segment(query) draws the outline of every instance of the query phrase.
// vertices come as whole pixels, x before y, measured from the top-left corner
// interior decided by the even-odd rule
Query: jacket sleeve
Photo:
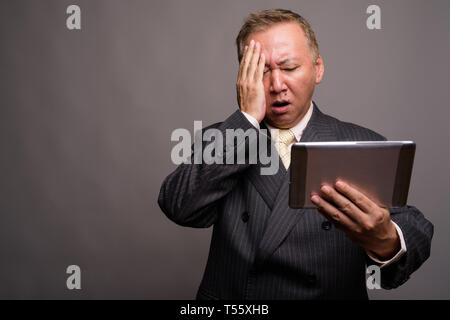
[[[256,130],[241,112],[238,110],[216,127],[221,132],[223,139],[223,146],[222,151],[219,151],[219,156],[223,157],[223,164],[205,164],[202,160],[201,164],[184,163],[178,166],[176,170],[167,177],[162,184],[158,200],[158,204],[167,217],[179,225],[192,227],[203,228],[211,226],[217,219],[218,211],[217,209],[222,199],[231,191],[238,181],[240,176],[250,165],[246,160],[244,164],[226,164],[226,158],[232,154],[236,155],[238,152],[242,152],[242,148],[248,149],[248,139],[226,141],[226,129],[241,129],[245,131],[249,129]],[[191,158],[192,159],[196,156],[193,151]],[[205,144],[202,148],[204,151]]]
[[[403,284],[410,278],[411,274],[415,271],[427,260],[430,255],[432,237],[434,228],[432,223],[426,219],[422,213],[416,208],[412,206],[407,206],[399,208],[390,208],[391,218],[400,228],[403,234],[406,246],[406,253],[396,262],[381,269],[381,286],[385,289],[393,289]]]

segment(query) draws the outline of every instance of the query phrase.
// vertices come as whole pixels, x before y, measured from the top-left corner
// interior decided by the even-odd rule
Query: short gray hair
[[[303,17],[296,13],[289,10],[281,9],[270,9],[259,12],[250,14],[244,22],[236,39],[238,58],[239,62],[241,61],[243,54],[245,41],[250,34],[254,32],[263,31],[276,24],[286,22],[297,22],[301,27],[306,37],[311,53],[313,61],[317,60],[319,53],[318,44],[314,33],[310,25]]]

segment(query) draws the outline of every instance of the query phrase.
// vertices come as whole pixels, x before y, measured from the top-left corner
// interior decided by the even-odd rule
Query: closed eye
[[[300,67],[298,66],[294,66],[296,67],[286,68],[281,68],[282,71],[286,71],[290,72],[294,71]],[[267,74],[270,70],[271,72],[270,68],[266,68],[268,69],[264,69],[263,74]]]

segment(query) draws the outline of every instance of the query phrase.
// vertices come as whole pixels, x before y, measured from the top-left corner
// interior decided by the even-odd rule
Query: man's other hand
[[[262,80],[264,71],[265,61],[264,54],[261,53],[261,46],[259,42],[255,42],[252,40],[249,45],[244,47],[244,53],[240,64],[237,83],[236,85],[238,102],[241,110],[242,111],[250,115],[260,123],[264,119],[266,111],[266,105],[263,81]]]
[[[339,179],[333,187],[327,184],[323,184],[321,188],[321,195],[315,192],[311,193],[311,201],[318,206],[318,211],[338,228],[346,233],[351,240],[362,247],[367,251],[375,254],[382,259],[388,259],[395,255],[400,249],[400,239],[390,216],[389,210],[385,207],[378,205],[357,189]]]

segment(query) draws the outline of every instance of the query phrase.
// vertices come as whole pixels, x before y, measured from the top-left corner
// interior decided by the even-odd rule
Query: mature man
[[[296,141],[331,141],[386,140],[382,135],[353,124],[343,122],[322,113],[312,100],[315,85],[321,82],[325,70],[314,33],[306,20],[292,11],[276,9],[251,14],[245,22],[236,40],[240,64],[237,85],[239,109],[223,122],[212,126],[225,134],[226,129],[269,129],[272,142],[280,156],[281,164],[276,175],[260,175],[259,164],[182,164],[164,180],[159,197],[159,206],[169,218],[180,225],[195,227],[207,227],[214,225],[209,256],[204,276],[197,295],[198,299],[367,299],[365,275],[366,265],[378,264],[381,268],[381,285],[385,288],[394,288],[404,283],[410,276],[429,256],[434,226],[416,208],[409,206],[389,210],[376,204],[358,190],[339,180],[333,185],[323,185],[319,193],[311,194],[311,200],[317,205],[317,209],[291,209],[288,205],[290,147]],[[223,153],[235,151],[225,147]]]

